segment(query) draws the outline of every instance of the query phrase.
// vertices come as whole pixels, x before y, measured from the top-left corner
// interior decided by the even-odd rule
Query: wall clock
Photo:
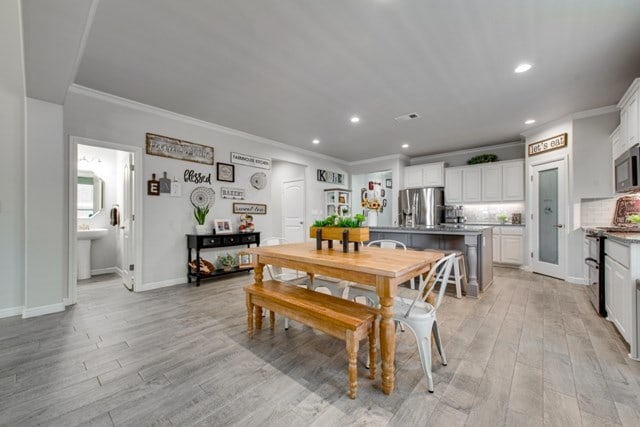
[[[257,172],[251,176],[250,181],[252,186],[257,189],[260,190],[265,188],[267,184],[267,176],[265,173],[261,172]]]

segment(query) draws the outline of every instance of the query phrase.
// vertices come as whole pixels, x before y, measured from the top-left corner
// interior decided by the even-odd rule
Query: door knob
[[[557,224],[552,227],[560,228],[563,228],[564,225],[562,224]]]

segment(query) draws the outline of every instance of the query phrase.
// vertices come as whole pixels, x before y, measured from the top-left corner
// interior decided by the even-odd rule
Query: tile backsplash
[[[508,218],[507,222],[511,222],[511,215],[514,213],[522,213],[522,223],[525,223],[525,207],[524,202],[516,202],[512,203],[493,203],[471,204],[464,204],[464,213],[469,223],[498,223],[497,215],[502,214],[506,214]]]
[[[606,199],[582,199],[581,202],[580,214],[581,218],[581,225],[608,225],[612,224],[613,218],[617,197]]]

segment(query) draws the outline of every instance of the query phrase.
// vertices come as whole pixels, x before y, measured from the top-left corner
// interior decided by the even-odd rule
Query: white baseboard
[[[567,282],[574,284],[585,285],[585,282],[583,277],[580,277],[568,276],[566,279]]]
[[[97,275],[107,274],[114,273],[119,273],[118,268],[116,267],[110,267],[108,268],[107,268],[91,270],[91,274],[92,276]]]
[[[526,272],[533,272],[532,267],[530,266],[522,266],[521,269]]]
[[[66,308],[67,306],[75,304],[76,303],[72,302],[70,298],[63,298],[63,303]]]
[[[167,287],[185,283],[185,277],[173,279],[157,282],[145,283],[141,285],[134,286],[134,291],[138,292],[145,291]]]
[[[113,267],[115,268],[115,272],[121,277],[124,277],[124,272],[125,274],[124,270],[123,270],[118,267]]]
[[[23,311],[23,306],[19,306],[17,307],[13,307],[2,309],[0,309],[0,318],[12,317],[13,316],[21,315]]]
[[[23,308],[22,315],[23,318],[27,318],[39,316],[52,313],[61,312],[65,310],[65,306],[63,302],[60,303],[43,306],[28,308]]]

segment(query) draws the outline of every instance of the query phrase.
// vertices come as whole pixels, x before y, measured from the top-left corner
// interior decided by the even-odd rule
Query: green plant
[[[226,255],[221,255],[217,257],[217,261],[220,265],[225,266],[232,266],[236,265],[236,258],[235,256],[228,253],[224,254]]]
[[[352,217],[345,217],[339,218],[335,215],[329,216],[323,220],[316,220],[313,225],[315,227],[331,227],[354,228],[362,227],[361,226],[365,219],[364,214],[356,214]]]
[[[195,207],[194,212],[194,216],[196,220],[199,225],[204,225],[207,216],[209,212],[209,207]]]
[[[473,157],[466,162],[470,165],[483,163],[494,162],[498,160],[498,159],[497,155],[493,154],[481,154],[483,155],[478,155]]]
[[[497,217],[498,220],[503,222],[507,220],[508,218],[509,217],[505,214],[498,214]]]
[[[636,223],[640,223],[640,215],[638,214],[632,214],[627,217],[627,218],[629,222]]]

